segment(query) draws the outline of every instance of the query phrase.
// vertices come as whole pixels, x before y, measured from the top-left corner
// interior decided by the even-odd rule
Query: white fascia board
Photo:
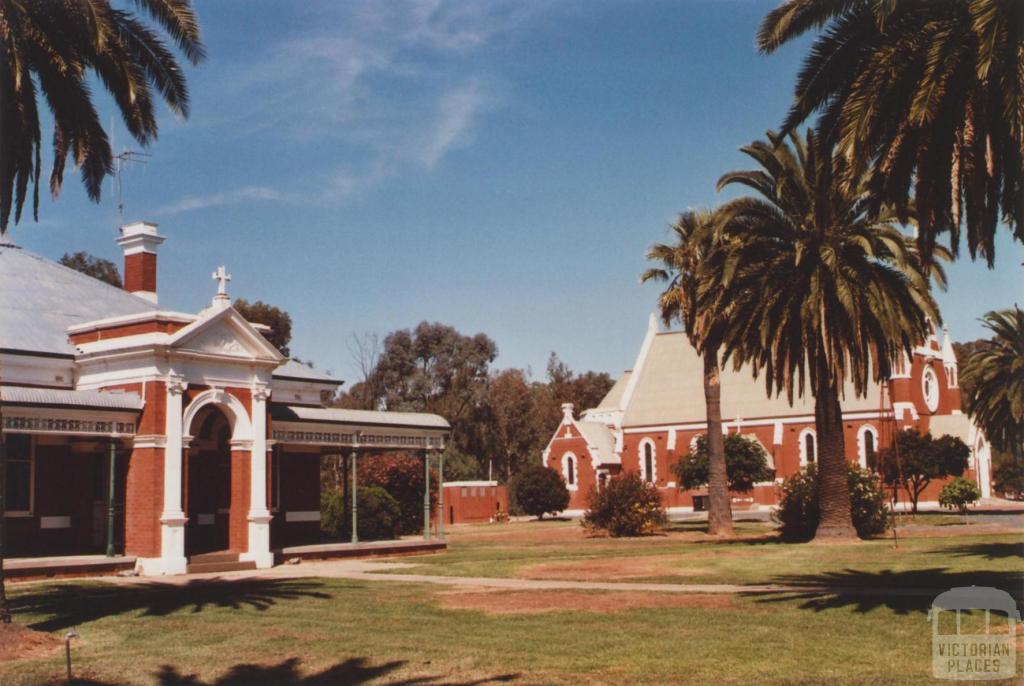
[[[68,327],[65,331],[69,334],[83,333],[100,328],[107,328],[149,321],[183,323],[188,324],[196,320],[198,316],[189,314],[171,311],[160,310],[155,311],[124,315],[96,320]]]
[[[70,388],[74,385],[75,369],[74,361],[68,358],[40,357],[29,355],[16,355],[0,353],[0,368],[3,382],[7,384],[48,386]]]
[[[169,335],[160,331],[128,336],[104,339],[98,341],[78,344],[76,346],[83,355],[94,355],[114,351],[130,351],[138,349],[151,348],[155,346],[166,346],[169,339]]]

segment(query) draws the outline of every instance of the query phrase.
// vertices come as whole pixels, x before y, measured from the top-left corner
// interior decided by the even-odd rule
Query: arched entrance
[[[188,521],[186,528],[186,556],[191,557],[200,554],[228,550],[230,546],[231,477],[231,444],[232,427],[226,415],[215,405],[209,404],[199,410],[188,429],[192,437],[189,446],[185,468],[185,510]]]

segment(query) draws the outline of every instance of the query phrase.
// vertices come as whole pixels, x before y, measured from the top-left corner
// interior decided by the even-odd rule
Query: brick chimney
[[[157,233],[157,224],[148,222],[135,222],[121,226],[117,243],[122,247],[124,254],[124,290],[157,303],[157,248],[166,238]]]

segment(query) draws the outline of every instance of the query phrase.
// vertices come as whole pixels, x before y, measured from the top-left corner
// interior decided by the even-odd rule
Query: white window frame
[[[817,442],[817,438],[815,430],[808,427],[803,429],[799,434],[798,438],[798,442],[800,461],[800,466],[805,468],[809,463],[806,448],[806,438],[809,434],[813,438],[814,450],[814,463],[817,464],[819,451]]]
[[[562,458],[562,475],[568,490],[573,491],[578,490],[579,484],[579,459],[573,452],[566,452]],[[569,476],[570,461],[571,459],[572,479],[572,484],[567,476]]]
[[[28,518],[34,516],[35,479],[36,465],[36,449],[37,445],[36,436],[29,434],[14,434],[12,433],[8,435],[27,435],[30,444],[29,457],[29,510],[25,511],[19,510],[5,510],[5,517],[10,518]],[[7,456],[8,463],[11,461],[9,452]]]
[[[873,443],[876,460],[879,452],[879,433],[877,429],[870,424],[863,424],[858,430],[857,438],[858,454],[858,458],[861,468],[867,469],[867,457],[865,435],[871,432],[873,439]]]
[[[638,448],[638,458],[640,469],[641,480],[647,482],[657,485],[658,474],[657,461],[657,449],[654,440],[648,437],[646,437],[640,441]],[[651,454],[652,474],[648,475],[646,472],[645,448],[648,444],[651,448]]]
[[[922,374],[921,386],[924,403],[929,412],[935,413],[938,409],[941,398],[939,380],[937,375],[931,366],[927,366],[924,370]],[[929,378],[932,382],[933,393],[929,394],[927,390]]]

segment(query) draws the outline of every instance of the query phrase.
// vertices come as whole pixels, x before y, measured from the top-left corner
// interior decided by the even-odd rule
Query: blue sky
[[[658,289],[638,284],[647,246],[662,239],[676,212],[722,201],[713,184],[724,171],[749,166],[738,148],[782,121],[806,40],[769,57],[757,55],[752,41],[758,22],[773,4],[752,1],[451,3],[432,0],[336,2],[219,1],[198,7],[209,58],[187,72],[192,94],[192,118],[182,123],[165,111],[149,164],[125,171],[125,220],[155,220],[169,240],[160,248],[160,303],[188,313],[202,309],[216,289],[209,275],[222,262],[232,274],[231,295],[264,300],[289,310],[294,321],[292,352],[350,381],[357,377],[347,342],[352,333],[387,332],[428,320],[450,323],[465,333],[486,332],[499,344],[498,366],[531,367],[539,376],[552,349],[575,369],[617,372],[631,365]],[[72,172],[57,203],[43,199],[39,225],[25,220],[11,231],[17,243],[53,258],[78,249],[121,262],[114,240],[119,221],[112,182],[100,206],[89,203]],[[1024,250],[1003,235],[994,272],[964,259],[950,269],[950,291],[938,297],[954,340],[974,339],[984,333],[977,320],[986,310],[1021,302],[1020,267]],[[118,147],[134,147],[119,126],[114,130]],[[108,122],[112,111],[104,93],[97,96]]]

